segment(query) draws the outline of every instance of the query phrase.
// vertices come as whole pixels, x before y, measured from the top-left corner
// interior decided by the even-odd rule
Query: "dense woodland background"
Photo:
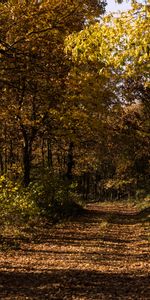
[[[29,1],[9,0],[0,2],[0,127],[0,185],[1,189],[0,200],[0,223],[10,222],[11,223],[30,220],[34,217],[49,216],[56,218],[68,215],[79,209],[78,203],[85,201],[99,201],[116,199],[138,199],[148,197],[150,182],[150,120],[149,77],[148,60],[150,47],[149,40],[149,4],[134,4],[130,12],[123,13],[117,17],[105,15],[106,1],[86,0],[70,0],[66,1],[58,0]]]

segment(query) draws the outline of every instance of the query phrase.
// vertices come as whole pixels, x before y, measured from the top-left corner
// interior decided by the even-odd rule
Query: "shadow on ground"
[[[135,224],[139,222],[149,222],[150,220],[150,207],[148,207],[140,211],[135,210],[127,211],[119,211],[121,212],[114,211],[114,212],[108,209],[109,210],[101,210],[101,208],[98,210],[85,211],[85,216],[86,214],[88,218],[89,216],[89,222],[91,222],[91,218],[93,214],[95,220],[98,218],[105,219],[103,220],[107,220],[111,223],[118,224]]]
[[[0,270],[0,299],[5,300],[44,300],[48,299],[67,300],[107,300],[111,299],[118,300],[149,300],[150,293],[147,267],[148,265],[148,241],[144,242],[145,235],[145,231],[148,225],[141,232],[142,222],[147,222],[149,215],[149,208],[139,212],[135,210],[124,210],[124,207],[115,210],[91,206],[81,217],[53,227],[48,224],[46,229],[39,226],[39,231],[36,231],[31,240],[15,240],[16,243],[20,243],[20,248],[13,250],[15,254],[15,260],[9,253],[0,258],[1,263]],[[103,235],[101,224],[105,223],[106,227]],[[11,244],[11,237],[8,242]],[[7,238],[4,242],[7,242]]]
[[[134,210],[128,211],[122,211],[120,212],[116,211],[112,211],[108,208],[103,209],[99,206],[97,210],[87,209],[84,210],[82,216],[77,217],[70,220],[65,223],[65,228],[72,226],[72,224],[80,225],[80,230],[77,236],[76,230],[72,231],[71,234],[68,230],[63,236],[61,231],[50,224],[47,223],[47,226],[45,226],[46,231],[44,233],[43,227],[40,226],[36,228],[34,233],[34,228],[30,228],[31,233],[30,237],[21,236],[13,238],[13,236],[5,237],[0,236],[0,250],[5,250],[10,249],[19,250],[21,242],[29,243],[33,242],[37,244],[43,242],[48,241],[55,244],[61,245],[65,243],[70,244],[76,244],[85,241],[83,240],[89,241],[94,240],[96,241],[98,237],[98,233],[95,237],[95,232],[92,237],[92,233],[86,235],[85,231],[88,225],[93,225],[99,223],[99,224],[104,221],[110,224],[119,225],[117,224],[124,225],[134,225],[138,223],[145,223],[150,221],[150,208],[147,208],[141,211]],[[99,238],[104,241],[116,242],[121,243],[130,243],[131,241],[127,239],[125,240],[115,237],[115,239],[112,237],[104,237],[103,239],[99,228],[96,229],[99,230]],[[51,232],[48,239],[47,232]]]
[[[69,300],[76,299],[91,299],[95,300],[102,299],[122,299],[138,299],[149,300],[149,282],[148,277],[133,277],[129,274],[113,274],[82,270],[54,270],[48,271],[44,273],[21,273],[16,271],[12,272],[0,272],[0,293],[1,299],[33,299],[37,300],[54,299],[61,300],[65,299]]]

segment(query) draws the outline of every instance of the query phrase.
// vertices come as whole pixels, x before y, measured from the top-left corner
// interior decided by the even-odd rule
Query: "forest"
[[[0,2],[0,92],[1,100],[0,129],[1,133],[0,144],[0,179],[1,193],[0,214],[2,223],[27,220],[35,216],[54,214],[72,213],[72,208],[77,208],[74,202],[78,203],[118,199],[143,199],[149,195],[150,175],[150,128],[149,73],[149,61],[150,43],[149,36],[150,8],[149,3],[143,4],[133,1],[132,9],[119,15],[105,14],[106,1],[87,0],[83,1],[63,1],[59,0],[27,1],[8,0]]]
[[[150,65],[150,1],[131,1],[131,9],[116,13],[106,13],[108,0],[1,0],[0,5],[0,299],[5,300],[43,300],[47,299],[68,300],[128,300],[148,300],[149,244],[150,184],[150,79],[149,75]],[[117,4],[126,2],[118,0]]]

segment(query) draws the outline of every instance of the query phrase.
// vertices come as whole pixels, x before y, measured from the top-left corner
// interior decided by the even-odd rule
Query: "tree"
[[[7,3],[0,4],[0,10],[1,14],[0,29],[1,37],[0,44],[1,76],[0,80],[1,86],[1,92],[3,103],[3,114],[5,121],[12,130],[15,125],[21,137],[20,141],[23,147],[23,153],[21,156],[23,160],[24,170],[24,185],[27,186],[30,181],[30,176],[33,146],[38,136],[44,134],[45,128],[48,134],[56,127],[59,126],[60,121],[55,116],[60,116],[59,111],[65,96],[66,83],[65,83],[68,72],[70,68],[70,63],[64,52],[64,37],[73,31],[78,31],[83,28],[86,19],[90,21],[104,11],[104,2],[90,1],[91,0],[83,1],[45,1],[40,2],[30,1],[7,1]]]
[[[72,57],[73,62],[79,66],[94,64],[97,66],[97,73],[104,78],[109,78],[114,84],[114,89],[111,88],[113,101],[109,105],[109,114],[105,117],[104,126],[106,134],[104,139],[103,148],[105,155],[101,155],[96,152],[99,159],[99,166],[97,163],[97,171],[105,180],[113,177],[117,179],[120,176],[126,176],[137,180],[138,174],[136,173],[137,165],[141,165],[142,155],[148,169],[147,147],[149,146],[148,138],[144,139],[144,130],[147,137],[149,125],[149,98],[148,94],[149,88],[148,70],[149,60],[149,6],[140,4],[134,3],[131,10],[122,14],[118,17],[111,15],[105,17],[99,22],[91,25],[87,25],[85,29],[79,33],[74,33],[66,38],[66,53]],[[121,116],[125,114],[125,105],[140,102],[142,106],[139,119],[132,110],[130,126],[121,121]],[[102,140],[103,133],[99,132],[99,141]],[[145,177],[141,169],[141,177]],[[133,149],[133,139],[136,146]],[[142,144],[145,145],[142,152]],[[119,101],[114,102],[115,98]],[[128,122],[130,118],[128,114],[128,118]]]
[[[75,33],[66,38],[66,52],[72,53],[73,61],[83,62],[85,63],[89,61],[99,63],[99,71],[105,73],[110,73],[110,76],[135,77],[133,78],[138,79],[139,73],[142,74],[145,86],[148,86],[148,79],[149,71],[148,73],[149,52],[150,48],[149,43],[149,25],[150,21],[149,14],[149,4],[145,5],[134,3],[132,9],[127,12],[123,13],[118,17],[111,15],[105,17],[99,22],[86,27],[84,30],[79,33]]]

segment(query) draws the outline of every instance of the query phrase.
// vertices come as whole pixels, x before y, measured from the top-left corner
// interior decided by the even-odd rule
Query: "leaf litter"
[[[94,204],[88,204],[83,215],[75,219],[53,226],[47,226],[43,227],[39,225],[38,229],[31,240],[24,239],[20,242],[20,246],[16,249],[11,248],[0,252],[0,299],[9,300],[35,299],[40,300],[48,299],[67,300],[113,299],[128,300],[136,299],[146,300],[150,299],[149,278],[150,265],[149,264],[149,241],[147,235],[149,231],[149,222],[142,222],[136,217],[138,213],[135,207],[125,205],[124,203],[112,205]]]

